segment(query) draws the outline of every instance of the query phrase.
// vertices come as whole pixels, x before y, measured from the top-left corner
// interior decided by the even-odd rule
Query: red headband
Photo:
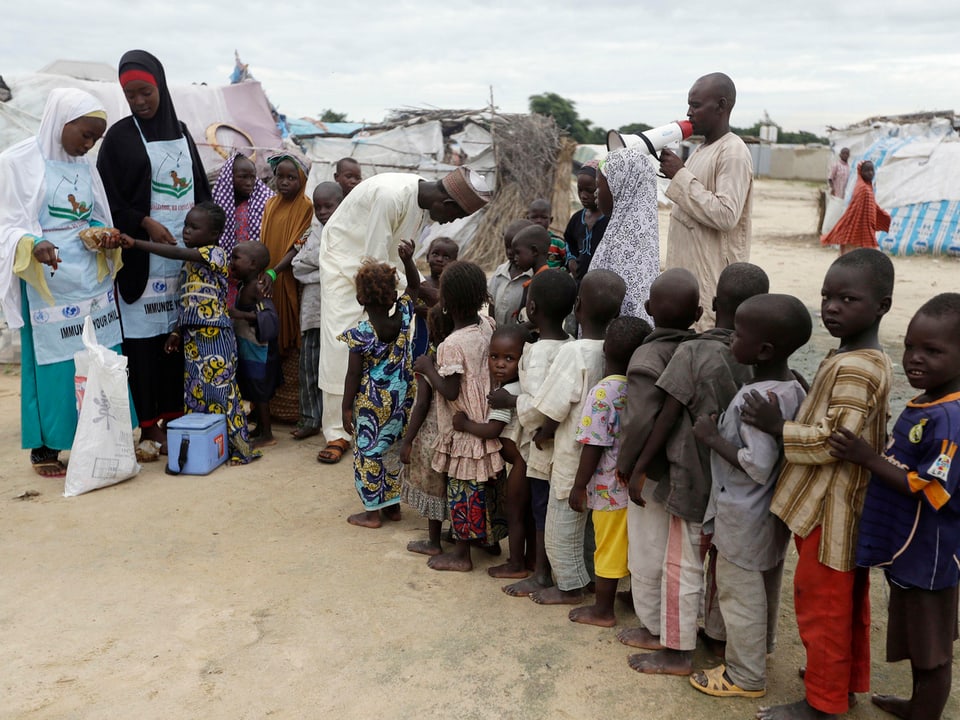
[[[119,80],[122,87],[133,81],[144,81],[156,87],[159,86],[154,76],[150,73],[146,71],[137,69],[131,69],[120,74]]]

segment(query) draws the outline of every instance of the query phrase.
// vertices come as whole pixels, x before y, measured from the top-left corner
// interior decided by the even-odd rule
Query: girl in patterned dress
[[[183,235],[184,247],[140,240],[121,234],[123,248],[134,248],[172,259],[185,261],[180,278],[180,304],[178,328],[169,335],[164,346],[165,353],[177,352],[182,340],[184,352],[185,412],[225,414],[231,464],[245,464],[260,457],[260,452],[252,449],[236,379],[237,345],[226,302],[230,260],[218,243],[226,219],[223,210],[213,202],[204,201],[189,211],[184,222]]]
[[[479,312],[488,299],[485,274],[479,266],[469,262],[454,262],[445,268],[440,279],[440,305],[452,331],[438,347],[436,360],[426,355],[417,359],[413,369],[426,377],[438,395],[438,437],[434,445],[433,468],[447,475],[447,491],[452,531],[456,544],[454,551],[430,557],[428,566],[436,570],[468,571],[472,569],[471,544],[494,545],[505,535],[506,524],[500,511],[503,461],[500,455],[500,439],[484,439],[453,428],[453,418],[458,413],[463,412],[471,422],[485,423],[489,410],[487,395],[492,390],[487,355],[495,321]]]
[[[342,410],[343,428],[354,436],[354,462],[355,482],[364,510],[346,518],[351,525],[378,529],[382,523],[381,515],[389,520],[400,520],[400,457],[398,442],[406,429],[414,399],[412,325],[421,278],[413,260],[413,242],[401,241],[398,251],[404,265],[407,289],[397,298],[397,274],[393,265],[367,260],[361,267],[355,278],[358,302],[369,317],[337,337],[348,345],[350,353],[345,380]]]

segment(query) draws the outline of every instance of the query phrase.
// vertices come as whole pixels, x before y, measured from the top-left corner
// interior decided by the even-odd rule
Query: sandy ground
[[[757,701],[711,699],[690,689],[685,679],[639,676],[626,665],[627,649],[616,642],[613,631],[570,624],[563,609],[505,597],[484,570],[492,561],[484,556],[471,574],[443,574],[428,570],[422,557],[405,552],[406,541],[423,536],[426,525],[407,511],[402,521],[374,531],[347,526],[345,516],[359,509],[348,461],[330,469],[313,460],[321,444],[317,437],[297,444],[280,428],[281,442],[252,467],[220,469],[208,477],[165,476],[159,463],[149,465],[132,481],[76,498],[62,499],[62,481],[37,478],[19,447],[19,368],[7,367],[0,380],[0,522],[0,718],[367,718],[371,717],[546,718],[752,718]],[[773,290],[795,293],[815,309],[822,277],[835,253],[820,248],[812,232],[816,221],[815,188],[805,184],[759,181],[754,206],[754,260],[771,274]],[[883,326],[883,338],[895,356],[910,314],[932,293],[956,287],[957,262],[897,258],[898,281],[893,310]],[[795,554],[790,552],[777,651],[770,661],[767,705],[794,700],[803,692],[796,673],[804,658],[793,620],[790,586]],[[881,575],[874,575],[874,687],[883,692],[909,692],[909,667],[884,664],[885,590]],[[796,362],[810,376],[831,340],[819,329],[810,348]],[[884,718],[863,696],[850,718]],[[943,717],[960,717],[956,689]],[[910,393],[900,375],[897,395],[900,404]],[[619,608],[621,624],[632,624],[631,614]],[[698,665],[709,660],[698,650]]]

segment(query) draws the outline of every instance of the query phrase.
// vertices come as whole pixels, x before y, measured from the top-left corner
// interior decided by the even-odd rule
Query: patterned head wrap
[[[254,187],[247,201],[249,222],[243,237],[237,238],[236,207],[233,178],[233,167],[238,157],[245,157],[236,152],[223,164],[212,192],[213,201],[225,211],[226,221],[219,244],[229,256],[238,241],[260,240],[260,229],[267,200],[274,194],[259,177],[255,181]]]

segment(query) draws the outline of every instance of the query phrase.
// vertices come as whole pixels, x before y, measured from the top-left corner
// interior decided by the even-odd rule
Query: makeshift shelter
[[[284,145],[271,113],[269,103],[259,82],[252,81],[222,86],[195,85],[169,86],[180,120],[186,124],[198,147],[208,175],[214,178],[225,158],[236,149],[254,155],[261,167],[265,154]],[[12,95],[9,101],[0,103],[0,151],[25,138],[37,133],[45,101],[51,89],[63,87],[79,88],[91,93],[105,104],[109,125],[131,113],[113,71],[110,82],[83,79],[72,75],[41,73],[6,78]],[[101,64],[58,61],[47,67],[68,69],[89,76],[91,67],[99,69]]]
[[[503,230],[511,221],[525,216],[529,201],[539,197],[551,198],[557,231],[561,231],[571,211],[569,187],[575,143],[560,132],[552,118],[540,115],[500,114],[489,108],[483,111],[467,110],[406,109],[394,111],[384,123],[352,129],[346,126],[347,134],[316,126],[316,133],[309,130],[293,137],[313,163],[308,188],[326,180],[332,180],[336,161],[349,156],[361,165],[364,178],[383,172],[411,172],[428,179],[438,179],[460,165],[467,165],[484,174],[496,188],[493,200],[484,209],[468,218],[450,224],[432,226],[420,245],[422,250],[433,236],[451,236],[461,247],[461,258],[472,260],[489,270],[504,259],[502,240]]]
[[[890,232],[877,234],[880,248],[893,255],[923,254],[960,256],[960,136],[957,131],[960,120],[952,110],[899,116],[872,118],[843,129],[828,128],[828,135],[834,148],[849,147],[851,171],[844,199],[849,202],[856,179],[855,168],[860,161],[871,160],[876,168],[876,201],[892,215]]]

